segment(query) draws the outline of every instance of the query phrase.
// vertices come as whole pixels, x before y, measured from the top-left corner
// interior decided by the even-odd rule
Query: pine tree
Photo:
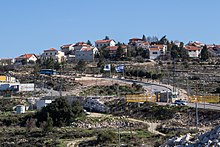
[[[105,39],[103,40],[110,40],[109,36],[105,36]]]
[[[164,36],[159,40],[159,44],[167,44],[165,45],[169,44],[169,42],[167,38],[166,39],[166,35]]]
[[[86,66],[86,62],[83,60],[82,60],[78,61],[78,62],[75,68],[77,68],[75,69],[81,72],[83,72],[85,70]]]
[[[44,131],[47,132],[51,131],[53,127],[53,121],[48,112],[47,115],[47,119],[46,123],[44,127]]]
[[[144,34],[142,37],[142,41],[147,42],[147,40]]]
[[[206,44],[201,51],[201,60],[205,61],[209,59],[209,54]]]
[[[122,47],[123,46],[119,45],[116,52],[116,59],[119,60],[120,60],[120,59],[123,55],[124,52]]]
[[[66,98],[62,97],[61,97],[59,98],[58,98],[54,101],[45,107],[42,108],[41,111],[37,112],[35,118],[38,120],[37,125],[43,124],[42,126],[43,130],[45,128],[49,130],[51,126],[55,126],[60,127],[68,125],[70,125],[76,118],[84,115],[83,108],[78,104],[80,103],[74,103],[73,105],[69,104],[69,103]]]
[[[179,51],[178,53],[179,49],[177,45],[173,45],[171,49],[171,56],[172,58],[176,58],[179,57]]]
[[[90,40],[88,40],[87,43],[88,45],[92,46],[92,44]]]

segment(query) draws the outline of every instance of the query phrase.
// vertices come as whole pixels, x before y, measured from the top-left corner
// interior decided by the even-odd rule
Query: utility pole
[[[110,78],[112,78],[112,77],[111,74],[112,76],[111,69],[111,63],[110,65]]]
[[[205,93],[206,93],[205,90],[205,85],[204,87],[205,83],[205,79],[203,82],[203,94],[204,106],[204,110],[205,108],[205,100],[206,102]]]
[[[120,147],[120,126],[118,126],[118,147]]]
[[[60,97],[62,97],[62,86],[63,82],[62,77],[62,72],[61,74],[62,70],[62,65],[60,65],[60,81],[61,79],[60,84],[60,89],[59,94],[60,92]]]
[[[173,58],[173,92],[175,92],[175,67],[176,69],[175,64],[175,58]]]
[[[190,102],[190,98],[191,94],[190,93],[190,87],[189,86],[188,75],[186,81],[187,90],[188,102]]]
[[[123,77],[125,80],[125,65],[123,65]]]
[[[196,111],[196,129],[198,129],[199,120],[198,111],[198,80],[196,83],[196,101],[195,105]]]
[[[137,75],[136,79],[138,80],[138,67],[137,70]]]

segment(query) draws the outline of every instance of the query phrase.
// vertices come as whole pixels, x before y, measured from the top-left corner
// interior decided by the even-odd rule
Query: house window
[[[48,55],[47,52],[46,55]]]
[[[52,55],[52,53],[49,54]]]
[[[157,52],[153,52],[152,54],[159,54]]]

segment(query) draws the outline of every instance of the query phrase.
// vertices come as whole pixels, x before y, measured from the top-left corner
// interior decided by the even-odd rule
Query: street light
[[[59,94],[60,92],[60,97],[62,97],[62,83],[63,85],[62,73],[61,74],[63,66],[64,65],[60,65],[60,81],[61,79],[60,84],[60,89]]]

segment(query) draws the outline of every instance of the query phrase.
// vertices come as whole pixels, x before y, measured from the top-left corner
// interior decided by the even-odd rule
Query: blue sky
[[[220,0],[111,0],[107,1],[103,0],[18,0],[6,0],[0,2],[0,58],[15,57],[25,53],[32,53],[39,54],[43,52],[43,50],[53,47],[58,49],[62,44],[75,43],[79,41],[85,41],[89,40],[93,42],[96,40],[104,38],[107,35],[114,40],[127,43],[129,38],[140,37],[144,34],[147,36],[157,36],[159,38],[166,34],[169,40],[178,40],[186,43],[189,41],[200,41],[208,44],[211,43],[220,44],[220,17],[219,12]]]

